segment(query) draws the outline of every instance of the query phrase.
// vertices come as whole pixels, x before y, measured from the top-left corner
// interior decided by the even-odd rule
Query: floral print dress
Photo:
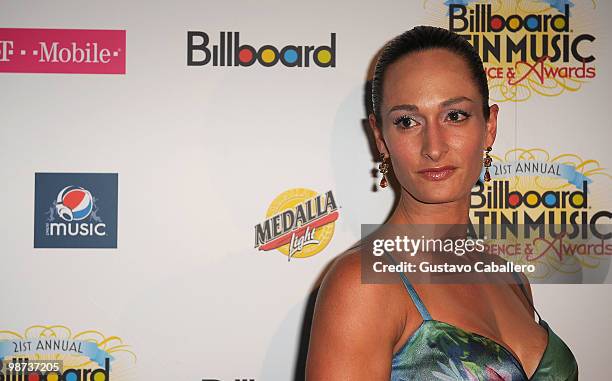
[[[451,324],[433,319],[405,274],[399,273],[401,278],[409,294],[423,318],[423,322],[398,352],[393,355],[391,370],[391,381],[555,381],[578,381],[578,368],[576,360],[570,349],[554,332],[534,308],[539,320],[538,323],[545,328],[548,333],[547,347],[533,375],[529,377],[516,357],[502,345],[487,337],[464,330]],[[519,274],[513,273],[532,307]]]

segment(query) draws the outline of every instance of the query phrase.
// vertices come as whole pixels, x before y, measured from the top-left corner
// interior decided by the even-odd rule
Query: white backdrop
[[[216,2],[208,1],[0,1],[0,28],[126,29],[127,33],[126,75],[44,74],[0,73],[0,180],[5,217],[0,220],[0,283],[4,291],[0,330],[22,331],[29,326],[62,324],[78,332],[93,329],[121,337],[138,359],[125,359],[125,371],[115,374],[116,379],[183,380],[253,378],[257,380],[293,380],[304,309],[312,286],[331,259],[359,239],[360,223],[381,223],[393,203],[393,192],[372,192],[374,163],[360,122],[364,115],[364,85],[374,53],[390,38],[419,24],[441,23],[444,14],[437,11],[442,1],[325,2],[249,1]],[[535,94],[526,102],[500,102],[499,134],[492,153],[500,155],[516,147],[545,149],[553,155],[571,153],[600,162],[601,168],[610,168],[610,116],[612,5],[608,2],[574,1],[577,18],[572,25],[598,37],[588,48],[596,54],[597,77],[582,84],[581,90],[548,97]],[[110,172],[119,174],[118,249],[33,249],[34,172]],[[533,285],[536,308],[576,354],[582,380],[604,380],[611,371],[608,348],[612,338],[611,285]],[[291,188],[309,188],[321,193],[331,188],[341,209],[332,241],[319,255],[290,261],[277,251],[260,252],[253,248],[253,227],[264,220],[269,205],[277,195]],[[240,67],[186,66],[187,30],[206,31],[216,42],[219,31],[239,31],[242,42],[254,45],[329,45],[331,32],[336,33],[336,68]],[[610,210],[609,187],[602,178],[596,208]]]

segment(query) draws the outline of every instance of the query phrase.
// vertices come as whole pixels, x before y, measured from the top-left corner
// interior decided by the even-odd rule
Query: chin
[[[438,194],[416,195],[412,196],[419,201],[425,203],[436,204],[447,203],[455,201],[459,199],[456,195],[452,194],[454,195],[443,193]]]
[[[424,203],[447,203],[456,201],[464,198],[466,193],[464,189],[459,184],[453,183],[444,184],[443,182],[432,182],[427,184],[418,184],[421,185],[418,189],[406,189],[410,195],[417,200]],[[468,194],[471,189],[468,189]]]

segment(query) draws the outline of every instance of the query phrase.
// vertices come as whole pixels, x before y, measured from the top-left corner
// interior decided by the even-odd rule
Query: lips
[[[444,180],[448,178],[453,175],[457,167],[448,165],[450,166],[446,166],[427,168],[417,172],[426,179],[432,181],[439,181]]]

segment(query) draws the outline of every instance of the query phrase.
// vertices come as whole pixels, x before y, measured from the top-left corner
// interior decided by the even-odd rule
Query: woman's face
[[[488,146],[492,146],[495,139],[497,122],[497,105],[490,106],[490,118],[485,121],[482,108],[482,98],[467,65],[461,57],[445,49],[432,49],[407,55],[390,65],[385,72],[381,110],[381,125],[377,125],[375,117],[370,114],[370,124],[374,132],[378,149],[390,157],[394,174],[403,188],[417,200],[427,203],[442,203],[465,199],[476,182],[482,169],[483,149]]]

